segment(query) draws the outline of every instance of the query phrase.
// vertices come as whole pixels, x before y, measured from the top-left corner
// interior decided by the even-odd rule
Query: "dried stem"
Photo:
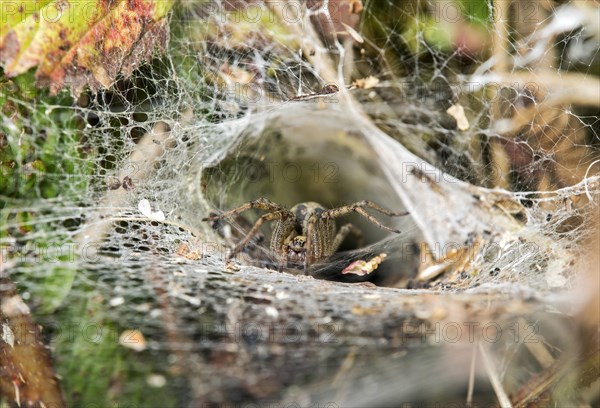
[[[483,362],[492,386],[495,392],[501,407],[506,408],[512,408],[512,405],[503,387],[500,379],[498,375],[498,372],[492,359],[484,348],[482,344],[483,343],[479,343],[479,349],[482,356]]]

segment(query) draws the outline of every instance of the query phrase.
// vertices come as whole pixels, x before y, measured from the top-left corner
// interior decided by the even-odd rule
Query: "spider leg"
[[[261,216],[255,223],[251,230],[247,234],[233,249],[229,255],[227,259],[231,259],[243,249],[248,243],[252,237],[256,234],[258,230],[265,221],[270,221],[280,219],[285,216],[287,211],[277,211],[268,213]]]
[[[387,230],[391,232],[400,233],[401,231],[397,229],[393,229],[384,225],[379,221],[375,218],[366,212],[363,208],[359,207],[358,207],[353,210],[357,213],[368,219],[371,222],[377,226],[383,229]]]
[[[368,207],[373,209],[379,212],[389,216],[404,216],[409,215],[409,212],[405,211],[406,212],[394,212],[385,208],[382,207],[373,202],[366,200],[361,201],[355,204],[361,207]]]
[[[353,211],[357,208],[367,207],[389,216],[404,216],[409,214],[409,212],[394,212],[382,207],[375,203],[367,200],[364,200],[348,205],[328,210],[323,212],[321,216],[323,218],[335,218]]]
[[[284,212],[276,224],[272,232],[270,247],[271,251],[274,252],[277,259],[278,267],[278,271],[281,273],[286,266],[287,247],[286,242],[290,237],[295,227],[295,222],[293,218],[289,216]]]
[[[347,223],[341,227],[336,236],[333,243],[332,248],[332,253],[337,251],[342,243],[349,233],[353,233],[359,240],[359,244],[358,247],[362,247],[364,242],[362,231],[351,223]]]
[[[393,232],[400,233],[400,230],[392,229],[384,225],[379,221],[364,210],[365,207],[371,208],[379,212],[389,216],[399,216],[408,215],[408,212],[393,212],[378,205],[370,201],[364,200],[359,202],[325,211],[321,214],[321,218],[336,218],[347,214],[351,212],[355,212],[361,215],[380,228]]]
[[[309,265],[313,263],[313,247],[314,243],[313,242],[314,228],[316,220],[315,217],[311,217],[308,221],[307,226],[307,233],[305,246],[304,270],[304,274],[308,276],[308,269]]]
[[[267,210],[271,212],[288,212],[286,209],[275,203],[265,198],[259,198],[259,199],[247,202],[237,207],[222,213],[209,216],[202,219],[202,221],[213,221],[219,219],[231,217],[231,216],[253,208],[263,210]]]

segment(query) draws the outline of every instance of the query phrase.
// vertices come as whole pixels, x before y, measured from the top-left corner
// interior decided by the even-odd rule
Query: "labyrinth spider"
[[[335,219],[352,212],[356,212],[380,228],[397,233],[401,231],[387,227],[364,210],[368,207],[389,216],[403,216],[409,213],[396,213],[381,207],[373,202],[365,200],[348,205],[327,210],[321,205],[315,202],[306,202],[297,204],[289,210],[263,197],[246,203],[219,215],[206,216],[202,221],[212,221],[232,216],[252,208],[270,211],[258,219],[250,231],[233,249],[229,255],[230,259],[240,252],[257,232],[263,223],[269,221],[276,221],[271,238],[270,249],[277,255],[280,271],[285,266],[302,267],[307,275],[309,266],[326,258],[336,252],[346,237],[350,232],[362,238],[362,231],[348,222],[336,231]]]

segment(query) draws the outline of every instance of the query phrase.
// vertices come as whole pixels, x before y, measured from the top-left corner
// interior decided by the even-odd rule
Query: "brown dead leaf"
[[[480,249],[483,244],[483,240],[478,236],[470,245],[457,248],[450,248],[448,252],[444,254],[439,260],[435,260],[429,255],[422,260],[417,276],[417,280],[422,281],[429,281],[449,271],[458,271],[465,270],[472,261],[474,256]],[[426,243],[420,242],[420,248],[421,254],[429,254],[430,252]]]
[[[377,268],[383,261],[387,256],[384,252],[370,259],[368,262],[363,260],[354,261],[347,267],[342,271],[342,274],[352,274],[362,276],[369,274],[376,270]]]
[[[39,328],[32,320],[27,306],[17,292],[13,283],[7,278],[0,278],[0,395],[10,403],[14,402],[18,406],[28,406],[65,407],[60,388],[52,366],[52,362],[45,346],[42,342]]]
[[[362,37],[356,29],[359,25],[360,17],[364,7],[361,0],[329,0],[326,5],[329,14],[319,13],[312,16],[311,19],[316,29],[324,38],[326,46],[332,46],[332,40],[336,34],[343,34],[355,41],[361,43],[364,41]],[[307,8],[314,11],[322,8],[326,4],[321,0],[308,0],[306,3]]]

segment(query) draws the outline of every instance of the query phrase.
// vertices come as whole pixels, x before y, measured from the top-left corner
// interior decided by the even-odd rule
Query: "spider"
[[[245,203],[219,215],[212,215],[201,220],[204,221],[213,221],[229,217],[252,208],[270,211],[258,219],[248,233],[233,249],[227,258],[231,259],[240,252],[257,232],[263,223],[269,221],[276,221],[271,238],[270,248],[278,258],[280,272],[284,266],[302,267],[308,275],[308,266],[327,258],[336,252],[349,233],[362,237],[362,231],[350,223],[345,224],[337,231],[334,219],[352,212],[358,213],[380,228],[397,233],[401,231],[387,227],[363,209],[367,207],[389,216],[403,216],[409,213],[396,213],[381,207],[373,202],[364,200],[348,205],[331,209],[327,209],[315,202],[305,202],[297,204],[289,210],[265,198],[260,198]]]

